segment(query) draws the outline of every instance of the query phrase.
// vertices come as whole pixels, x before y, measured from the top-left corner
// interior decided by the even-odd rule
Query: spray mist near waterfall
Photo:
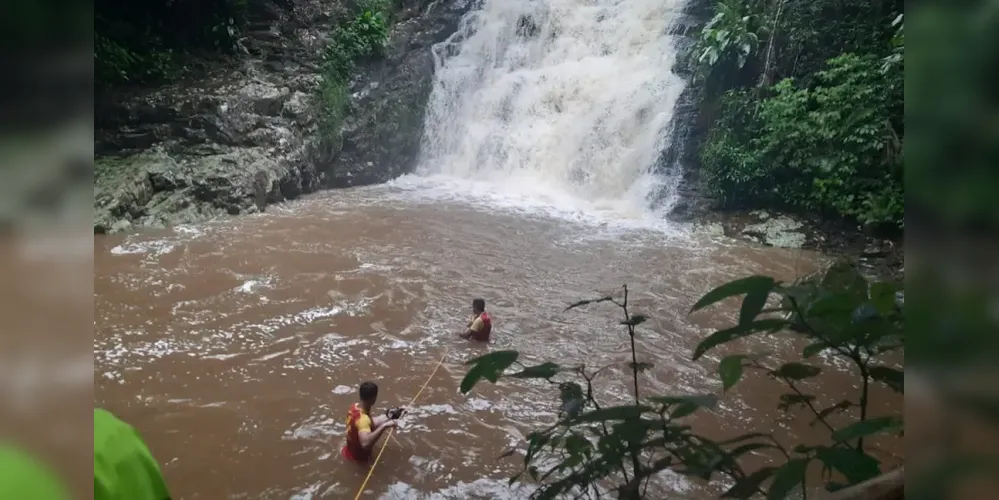
[[[554,204],[571,204],[635,215],[649,212],[656,198],[677,179],[655,170],[669,135],[668,128],[685,81],[672,72],[678,46],[670,28],[681,17],[685,0],[485,0],[480,7],[465,15],[455,35],[435,47],[436,80],[428,104],[418,175],[475,181],[483,190],[498,190],[541,199]]]

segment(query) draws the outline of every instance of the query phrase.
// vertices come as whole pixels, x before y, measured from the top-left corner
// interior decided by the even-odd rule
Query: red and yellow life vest
[[[371,451],[363,446],[359,435],[361,431],[371,432],[371,419],[363,410],[358,403],[354,403],[351,407],[348,413],[346,441],[346,445],[342,448],[342,453],[347,459],[359,462],[366,462],[370,459]]]
[[[491,333],[491,319],[487,312],[483,311],[476,319],[481,320],[483,327],[477,331],[473,331],[471,338],[477,341],[488,341]]]

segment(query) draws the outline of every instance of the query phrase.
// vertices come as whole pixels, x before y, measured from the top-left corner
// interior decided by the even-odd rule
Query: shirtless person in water
[[[491,329],[491,318],[485,310],[485,303],[484,299],[478,298],[473,300],[472,306],[473,315],[467,326],[466,332],[459,334],[461,338],[485,342],[489,340]]]

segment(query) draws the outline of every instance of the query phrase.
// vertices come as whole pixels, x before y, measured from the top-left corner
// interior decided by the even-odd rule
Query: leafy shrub
[[[322,83],[320,87],[320,99],[325,111],[322,116],[321,127],[325,136],[335,135],[347,106],[347,84],[357,62],[382,54],[388,39],[388,27],[385,13],[366,8],[344,25],[338,27],[325,51],[322,69]]]
[[[735,80],[748,61],[758,50],[763,28],[758,14],[751,12],[752,7],[741,0],[724,0],[716,4],[716,13],[699,33],[695,49],[699,77],[714,85],[723,85],[731,80]]]
[[[219,55],[232,53],[238,46],[247,19],[248,5],[246,0],[225,0],[213,2],[202,2],[195,0],[153,0],[149,2],[129,2],[122,0],[99,0],[95,5],[94,25],[95,41],[94,51],[96,84],[100,88],[126,83],[153,83],[173,79],[180,74],[182,67],[178,62],[178,56],[187,54]]]
[[[693,306],[692,313],[734,296],[744,295],[737,325],[710,334],[693,352],[693,360],[726,343],[765,334],[789,333],[808,342],[799,361],[782,363],[763,354],[735,354],[724,357],[717,367],[725,391],[736,385],[746,370],[762,371],[789,390],[779,398],[778,407],[787,412],[801,407],[829,432],[827,440],[819,445],[785,447],[769,432],[755,432],[713,441],[695,431],[683,420],[703,408],[713,407],[720,397],[713,394],[640,396],[639,374],[653,365],[637,361],[634,339],[646,317],[629,311],[627,286],[622,297],[609,296],[577,302],[567,309],[605,302],[616,304],[623,311],[622,322],[631,342],[634,403],[614,406],[602,405],[591,383],[600,371],[581,366],[566,367],[550,362],[534,366],[522,366],[517,351],[497,351],[466,362],[471,367],[459,387],[466,394],[483,378],[495,383],[502,378],[547,380],[557,391],[563,407],[556,423],[529,435],[523,469],[511,482],[526,474],[538,485],[532,499],[614,493],[620,498],[645,498],[649,478],[665,469],[711,482],[723,477],[726,498],[747,498],[765,494],[770,500],[784,499],[796,489],[807,490],[806,473],[814,463],[824,469],[824,488],[831,490],[862,482],[882,473],[880,461],[866,452],[865,441],[869,436],[898,433],[902,427],[901,415],[870,416],[870,386],[876,382],[903,393],[903,372],[882,363],[885,355],[904,347],[904,318],[894,285],[868,282],[850,265],[837,266],[821,278],[785,285],[765,276],[753,276],[725,284],[709,292]],[[854,366],[860,389],[856,398],[828,405],[805,390],[808,381],[820,376],[822,368],[807,361],[824,350]],[[763,451],[773,452],[779,461],[754,471],[746,471],[740,458]],[[765,310],[769,297],[780,298],[780,306]],[[834,426],[833,414],[848,424]]]
[[[814,0],[806,2],[787,0],[771,2],[771,11],[766,14],[771,22],[776,24],[772,30],[774,37],[774,49],[773,59],[777,80],[792,76],[809,86],[811,77],[822,70],[828,60],[845,53],[867,54],[882,58],[890,48],[890,41],[894,32],[891,23],[904,6],[902,0]],[[777,17],[778,6],[781,13]]]
[[[726,206],[774,206],[795,210],[857,219],[869,225],[902,227],[904,211],[902,196],[901,145],[895,123],[887,117],[902,117],[901,74],[881,71],[882,60],[876,57],[845,54],[828,61],[827,68],[814,76],[815,86],[801,89],[792,79],[785,79],[772,87],[773,95],[757,100],[745,91],[730,92],[724,99],[721,115],[701,153],[707,183],[712,193]]]
[[[95,79],[99,86],[106,86],[125,83],[141,83],[167,80],[176,69],[175,59],[173,50],[157,47],[146,52],[137,52],[99,34],[95,34],[95,48],[94,55]]]

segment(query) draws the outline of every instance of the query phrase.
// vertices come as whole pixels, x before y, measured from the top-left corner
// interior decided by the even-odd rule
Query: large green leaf
[[[863,331],[855,327],[853,319],[855,310],[864,303],[864,297],[859,298],[853,294],[841,292],[842,293],[827,293],[810,304],[810,306],[804,313],[809,326],[820,333],[835,345],[856,340],[858,334]]]
[[[859,450],[851,448],[843,448],[817,447],[815,456],[829,469],[837,471],[845,477],[850,485],[859,483],[875,477],[880,474],[880,462],[875,458]]]
[[[731,341],[763,332],[775,332],[787,326],[788,322],[781,319],[762,319],[746,324],[741,324],[727,329],[716,331],[700,342],[696,348],[692,357],[695,361],[708,351],[713,348]]]
[[[558,364],[547,362],[539,365],[528,367],[521,371],[508,375],[509,377],[518,378],[551,378],[560,372],[561,368]]]
[[[898,417],[890,416],[869,419],[849,425],[835,431],[832,436],[835,442],[845,442],[871,435],[896,431],[902,427],[902,422]]]
[[[885,384],[894,391],[900,393],[904,394],[904,372],[899,370],[879,365],[871,368],[869,372],[872,379],[876,380]]]
[[[791,362],[783,365],[776,370],[771,372],[772,375],[781,378],[791,380],[802,380],[814,377],[821,373],[821,369],[814,366],[795,362]]]
[[[774,284],[768,287],[761,287],[754,288],[747,292],[741,305],[739,317],[739,324],[745,324],[754,321],[764,308]]]
[[[519,356],[519,352],[507,350],[508,351],[496,351],[471,360],[464,364],[472,366],[460,384],[460,390],[463,394],[467,394],[479,381],[484,378],[494,383],[498,380],[504,371],[515,362]]]
[[[722,285],[710,291],[694,304],[690,311],[691,313],[721,301],[727,298],[739,295],[754,293],[758,295],[760,293],[768,294],[777,284],[772,277],[756,275],[736,280]]]
[[[728,490],[721,494],[721,498],[748,499],[755,495],[761,488],[762,483],[772,476],[777,469],[773,467],[764,467],[744,478],[737,480],[736,484]]]
[[[870,299],[873,306],[883,315],[888,315],[896,309],[896,294],[899,288],[889,283],[879,282],[871,285],[870,294]]]
[[[767,500],[784,500],[792,490],[803,482],[810,459],[806,458],[800,459],[793,459],[787,462],[775,472],[773,481],[767,495]]]
[[[719,374],[723,384],[723,390],[726,391],[735,385],[741,379],[743,372],[743,361],[746,355],[732,355],[723,358],[718,367]]]

